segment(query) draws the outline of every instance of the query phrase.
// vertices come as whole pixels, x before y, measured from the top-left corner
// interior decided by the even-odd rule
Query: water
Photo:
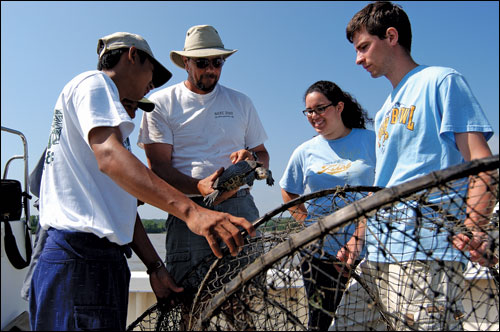
[[[165,240],[166,234],[164,233],[162,234],[148,234],[149,237],[152,243],[160,257],[164,261],[165,259],[166,252],[165,245]],[[145,266],[135,253],[133,253],[131,258],[127,260],[131,272],[132,271],[147,271]]]
[[[165,260],[166,251],[165,246],[165,241],[166,233],[160,234],[148,234],[149,237],[158,254],[163,261]],[[131,258],[127,260],[131,272],[132,271],[147,271],[145,266],[135,253],[133,253]],[[297,255],[293,260],[293,264],[299,264],[299,259]],[[266,248],[265,252],[269,251],[271,248]],[[270,244],[265,244],[266,247]]]

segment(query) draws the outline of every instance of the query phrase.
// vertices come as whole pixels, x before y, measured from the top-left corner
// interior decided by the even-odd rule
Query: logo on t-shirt
[[[416,107],[412,104],[409,108],[402,105],[398,102],[399,103],[395,103],[393,107],[385,113],[385,116],[378,130],[377,141],[378,139],[377,145],[379,148],[383,147],[385,142],[389,137],[389,133],[388,126],[392,126],[397,125],[404,126],[406,130],[413,131],[414,129],[415,123],[413,122],[413,118]]]
[[[339,163],[324,165],[322,166],[320,172],[319,170],[317,174],[321,174],[325,173],[330,175],[334,175],[343,172],[347,170],[351,167],[352,163],[350,161],[346,164],[343,164]]]
[[[59,144],[61,134],[63,125],[63,114],[61,110],[56,109],[54,112],[53,123],[52,121],[51,132],[49,138],[45,160],[45,164],[51,164],[54,159],[54,153],[51,149],[53,146]]]
[[[234,118],[234,112],[232,111],[216,111],[218,112],[214,112],[215,119],[220,118]]]
[[[131,147],[129,138],[127,137],[123,142],[123,146],[129,151],[131,151]]]

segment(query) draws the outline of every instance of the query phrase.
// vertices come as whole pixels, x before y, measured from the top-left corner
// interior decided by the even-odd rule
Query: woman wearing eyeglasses
[[[365,124],[372,121],[364,110],[351,95],[341,90],[335,83],[328,81],[318,81],[307,89],[304,97],[306,108],[303,112],[310,124],[318,134],[295,149],[280,181],[282,196],[285,203],[304,194],[334,187],[348,185],[355,186],[362,185],[369,186],[373,184],[375,164],[375,132],[365,129]],[[347,281],[347,274],[337,262],[342,260],[348,268],[353,268],[360,260],[352,261],[350,253],[355,250],[362,251],[362,241],[357,241],[364,233],[363,229],[350,225],[332,235],[325,237],[320,248],[313,248],[313,259],[308,258],[302,266],[303,278],[309,300],[309,330],[327,330],[331,323],[336,308],[340,300]],[[303,204],[290,210],[293,217],[307,226],[315,222],[317,218],[335,212],[330,210],[325,210],[325,205],[318,201],[317,208],[312,203],[307,209]],[[327,200],[330,198],[324,197],[317,200]],[[362,252],[358,259],[362,259]],[[359,237],[353,236],[360,233]]]

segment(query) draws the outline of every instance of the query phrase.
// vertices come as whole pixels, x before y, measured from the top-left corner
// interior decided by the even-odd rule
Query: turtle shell
[[[250,178],[248,176],[253,174],[255,169],[259,166],[261,166],[261,163],[251,160],[245,160],[237,163],[228,167],[217,179],[214,183],[213,188],[216,189],[222,189],[228,191],[236,189],[241,186],[246,184],[251,181],[256,177],[251,175]]]

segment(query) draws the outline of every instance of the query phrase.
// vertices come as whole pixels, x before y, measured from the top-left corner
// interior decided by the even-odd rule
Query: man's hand
[[[498,263],[498,259],[491,250],[491,243],[492,239],[484,232],[472,232],[472,237],[470,237],[465,234],[459,234],[453,237],[453,246],[457,249],[463,251],[469,251],[471,261],[478,263],[482,266],[488,267],[494,265]]]
[[[146,233],[139,215],[137,213],[134,228],[133,240],[130,244],[130,246],[137,255],[146,266],[150,265],[153,262],[161,262],[159,257],[148,236]],[[170,296],[172,292],[178,293],[183,291],[183,288],[177,287],[174,281],[171,277],[163,264],[160,265],[162,266],[150,272],[150,284],[158,300],[162,299],[165,300]]]
[[[176,293],[180,293],[184,290],[182,287],[178,287],[168,272],[165,267],[163,267],[151,273],[150,278],[150,282],[152,289],[156,296],[158,302],[167,300],[171,296],[172,292]],[[172,305],[175,303],[169,303]]]
[[[254,158],[252,154],[249,150],[243,149],[236,151],[231,154],[230,157],[231,162],[234,164],[238,163],[239,161],[248,160],[254,160]]]
[[[193,215],[193,217],[185,221],[190,230],[194,233],[205,237],[214,254],[219,258],[223,257],[222,253],[217,240],[219,237],[226,244],[232,256],[236,256],[238,253],[240,248],[244,243],[243,238],[238,227],[239,226],[245,229],[251,236],[255,236],[255,230],[253,226],[250,222],[243,218],[233,216],[227,213],[218,212],[200,207],[198,214]]]
[[[205,178],[199,181],[197,186],[199,191],[204,197],[208,195],[214,191],[213,187],[212,187],[216,179],[223,173],[224,169],[223,167],[217,170],[217,171]],[[215,201],[213,205],[219,204],[234,195],[240,188],[222,193]]]

